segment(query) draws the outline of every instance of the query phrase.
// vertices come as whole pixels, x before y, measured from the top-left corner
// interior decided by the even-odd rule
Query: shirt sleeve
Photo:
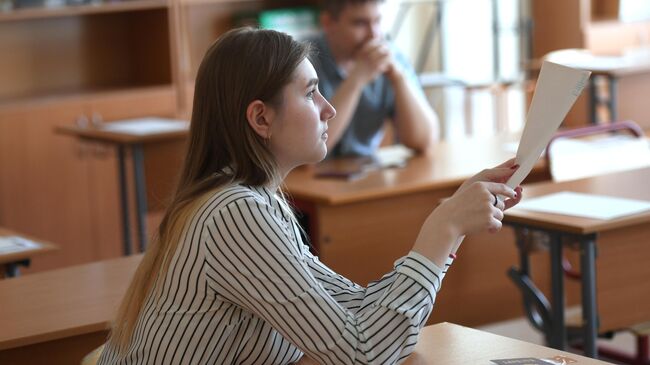
[[[425,95],[416,72],[411,64],[405,54],[400,51],[397,47],[391,44],[391,48],[396,62],[400,65],[401,70],[410,86],[419,94],[423,97],[425,97]]]
[[[425,258],[413,252],[396,263],[395,270],[365,289],[334,273],[312,256],[303,254],[302,244],[292,231],[291,223],[267,203],[252,197],[238,200],[212,214],[203,231],[203,246],[206,252],[206,275],[209,284],[219,296],[250,311],[270,324],[287,339],[311,357],[323,364],[393,364],[402,362],[413,350],[420,330],[428,318],[445,272]]]

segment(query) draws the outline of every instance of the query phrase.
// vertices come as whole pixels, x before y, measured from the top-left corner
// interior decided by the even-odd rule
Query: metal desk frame
[[[508,274],[522,291],[526,314],[533,325],[544,333],[549,346],[561,350],[565,350],[567,346],[567,330],[564,313],[565,305],[563,258],[563,247],[566,242],[574,242],[579,245],[580,253],[581,280],[582,320],[584,324],[581,328],[580,336],[584,342],[584,349],[586,356],[597,358],[596,338],[599,325],[596,295],[596,277],[595,262],[597,255],[597,234],[578,235],[525,224],[511,223],[506,223],[514,228],[517,235],[516,240],[520,258],[520,269],[511,268]],[[529,264],[529,252],[524,232],[533,231],[542,232],[547,235],[549,245],[551,273],[551,304],[535,286],[531,279]]]

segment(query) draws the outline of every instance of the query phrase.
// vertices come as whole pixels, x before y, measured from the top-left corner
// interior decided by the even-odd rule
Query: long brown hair
[[[259,30],[248,28],[242,28],[229,31],[218,39],[208,50],[200,66],[197,74],[188,147],[182,172],[177,189],[154,238],[137,270],[119,309],[109,340],[121,354],[127,351],[138,316],[145,300],[157,286],[157,280],[167,272],[172,257],[183,237],[184,229],[199,205],[209,197],[209,193],[230,182],[236,181],[246,185],[259,186],[278,181],[277,165],[264,140],[249,125],[246,118],[246,108],[254,99],[277,106],[282,105],[282,90],[291,80],[293,72],[309,54],[309,46],[295,41],[288,35],[270,30]]]

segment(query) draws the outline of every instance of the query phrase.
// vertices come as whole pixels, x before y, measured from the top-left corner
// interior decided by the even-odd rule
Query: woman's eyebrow
[[[308,88],[317,85],[319,83],[319,79],[317,78],[313,78],[309,80],[306,86]]]

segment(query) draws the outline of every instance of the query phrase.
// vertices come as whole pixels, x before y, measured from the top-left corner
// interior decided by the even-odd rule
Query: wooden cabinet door
[[[54,133],[54,126],[72,123],[85,112],[83,105],[76,101],[69,100],[55,103],[43,103],[0,113],[0,144],[1,153],[0,198],[1,225],[57,244],[61,250],[33,259],[35,269],[40,270],[82,263],[97,259],[91,227],[87,219],[92,212],[89,200],[88,151],[87,146],[72,138]]]

